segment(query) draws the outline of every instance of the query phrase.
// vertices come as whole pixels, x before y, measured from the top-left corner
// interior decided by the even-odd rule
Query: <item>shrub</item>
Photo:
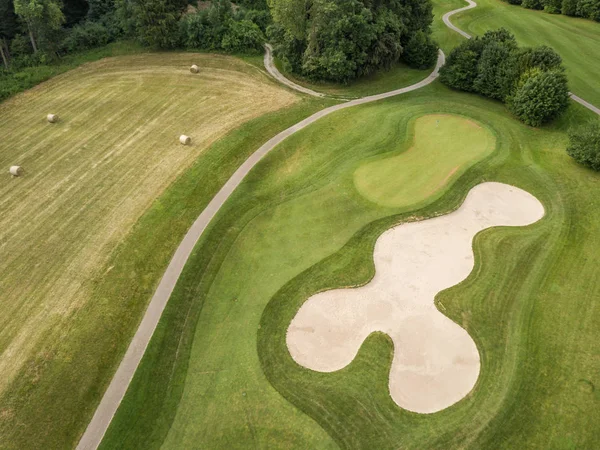
[[[423,31],[419,30],[410,38],[404,50],[403,59],[407,64],[413,67],[424,69],[433,66],[437,59],[437,53],[438,47],[436,43],[432,40],[430,36]]]
[[[523,0],[522,2],[522,6],[528,9],[540,10],[544,7],[541,0]]]
[[[484,44],[480,38],[475,38],[464,42],[453,50],[448,57],[445,64],[440,71],[440,80],[445,84],[453,88],[466,91],[475,91],[474,84],[478,74],[478,67],[479,59],[483,50]]]
[[[479,60],[477,68],[477,76],[473,85],[475,91],[485,96],[499,100],[504,100],[511,92],[513,83],[515,63],[513,53],[517,46],[510,41],[506,43],[490,42],[485,48]]]
[[[569,144],[566,152],[578,162],[597,171],[600,171],[600,122],[594,121],[574,129],[569,132]]]
[[[79,51],[99,46],[106,45],[110,40],[110,34],[108,29],[98,22],[87,21],[85,23],[74,26],[67,37],[63,42],[63,48],[70,52]]]
[[[562,13],[569,16],[575,16],[577,11],[577,0],[563,0],[562,2],[561,9]]]
[[[519,82],[519,85],[514,95],[509,99],[509,108],[517,117],[525,123],[532,126],[539,126],[558,116],[567,108],[569,95],[568,94],[567,79],[563,72],[559,71],[549,71],[545,72],[536,68],[523,74]]]
[[[248,20],[235,21],[231,20],[229,23],[228,30],[223,37],[221,46],[225,51],[238,53],[248,51],[252,51],[261,52],[265,41],[264,35],[258,25]]]
[[[552,70],[564,71],[564,67],[562,65],[562,59],[558,53],[557,53],[551,48],[547,46],[541,46],[533,48],[528,48],[521,50],[518,58],[519,72],[521,74],[534,68],[538,68],[543,71]]]

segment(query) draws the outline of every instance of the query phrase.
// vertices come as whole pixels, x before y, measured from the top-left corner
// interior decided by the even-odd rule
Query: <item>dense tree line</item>
[[[562,14],[570,16],[586,18],[591,20],[600,21],[600,0],[504,0],[511,4],[520,5],[528,9],[543,10],[549,13],[556,14]]]
[[[326,79],[336,81],[346,81],[382,68],[388,68],[402,59],[414,67],[427,68],[435,63],[438,46],[432,42],[430,28],[433,18],[431,1],[427,0],[269,0],[274,23],[268,29],[269,40],[274,44],[276,54],[283,62],[287,70],[315,79]]]
[[[118,39],[135,39],[145,45],[165,49],[183,47],[194,49],[221,50],[233,52],[262,51],[266,29],[271,20],[269,10],[265,0],[242,0],[235,6],[228,0],[217,0],[192,4],[185,0],[0,0],[0,54],[4,69],[25,67],[45,63],[64,54],[104,45]]]
[[[551,48],[544,46],[532,48],[519,48],[513,35],[505,29],[500,29],[466,41],[451,52],[444,67],[440,70],[440,78],[443,83],[456,89],[480,94],[506,103],[512,113],[525,123],[532,126],[538,126],[555,118],[567,108],[569,95],[566,76],[561,57]]]

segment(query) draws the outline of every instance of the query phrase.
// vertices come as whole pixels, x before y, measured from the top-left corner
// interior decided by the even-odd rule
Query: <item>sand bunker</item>
[[[331,372],[343,368],[353,360],[365,338],[374,331],[386,332],[393,340],[395,349],[389,383],[391,397],[401,407],[419,413],[433,413],[452,405],[468,394],[476,383],[480,368],[479,354],[474,342],[465,330],[437,310],[434,304],[435,295],[465,279],[473,269],[472,240],[479,231],[495,226],[524,226],[538,221],[545,214],[542,204],[530,194],[515,187],[499,183],[484,183],[472,188],[461,208],[447,215],[419,222],[400,225],[385,232],[377,241],[374,252],[376,273],[371,282],[361,288],[332,290],[312,296],[304,303],[290,325],[287,334],[287,345],[294,360],[307,368],[323,372]]]

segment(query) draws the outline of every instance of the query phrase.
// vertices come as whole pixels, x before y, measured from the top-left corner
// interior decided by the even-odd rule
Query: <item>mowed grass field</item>
[[[600,258],[598,233],[600,176],[575,164],[564,152],[567,126],[593,116],[579,106],[572,105],[567,116],[553,127],[538,129],[526,127],[511,118],[502,105],[471,95],[454,92],[437,83],[403,96],[334,113],[286,140],[260,163],[225,205],[198,244],[176,288],[134,380],[102,444],[102,448],[378,448],[592,448],[599,439],[600,403],[599,285],[595,276]],[[458,207],[471,187],[483,181],[500,181],[526,189],[542,201],[548,214],[542,221],[528,228],[494,228],[479,234],[475,241],[476,268],[466,281],[438,296],[438,308],[470,332],[481,353],[482,371],[475,389],[466,399],[439,413],[421,416],[398,408],[389,395],[387,378],[393,350],[390,339],[378,333],[367,339],[354,363],[339,372],[326,374],[303,369],[291,359],[284,340],[287,327],[304,300],[320,290],[364,284],[373,276],[373,245],[380,234],[395,224],[448,212]],[[373,161],[400,158],[409,150],[438,151],[424,146],[428,138],[414,133],[419,123],[440,115],[475,123],[482,129],[445,128],[449,151],[432,160],[410,159],[438,189],[422,200],[404,199],[389,207],[370,201],[355,188],[355,175],[369,166],[370,176],[396,188],[397,180],[387,172],[387,164],[370,167]],[[462,177],[439,184],[455,159],[461,162]],[[487,149],[479,151],[477,163],[461,154],[477,139]],[[474,132],[492,135],[496,143],[489,152],[490,138],[474,139]]]
[[[547,45],[555,49],[561,56],[567,69],[567,74],[571,91],[596,106],[600,105],[600,23],[589,20],[550,14],[540,11],[529,10],[520,6],[511,5],[500,0],[477,0],[478,7],[453,16],[452,21],[455,25],[472,35],[480,35],[488,30],[503,27],[513,32],[520,44],[526,46]],[[434,4],[447,0],[433,0]]]
[[[302,100],[292,92],[281,88],[263,72],[235,58],[213,55],[168,53],[118,57],[87,64],[0,104],[0,166],[4,173],[0,180],[0,383],[0,448],[71,448],[87,424],[171,256],[190,224],[234,170],[268,138],[325,105],[312,100]],[[24,166],[25,176],[11,179],[7,168],[15,164]],[[45,116],[52,111],[62,118],[57,124],[46,123]],[[179,145],[179,134],[192,136],[192,146]],[[200,75],[189,74],[190,63],[197,63],[202,69]],[[179,190],[170,188],[168,198],[162,194],[179,178]]]

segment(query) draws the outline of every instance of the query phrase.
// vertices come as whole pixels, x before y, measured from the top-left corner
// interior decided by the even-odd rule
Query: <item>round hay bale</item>
[[[191,143],[191,137],[185,135],[181,135],[179,139],[181,144],[186,145],[192,144]]]
[[[190,67],[190,72],[194,74],[200,73],[199,72],[199,67],[195,64]]]
[[[48,114],[47,117],[48,122],[50,123],[54,123],[58,122],[59,118],[58,115],[54,114]]]
[[[23,175],[23,168],[20,166],[11,166],[9,170],[10,174],[16,177]]]

